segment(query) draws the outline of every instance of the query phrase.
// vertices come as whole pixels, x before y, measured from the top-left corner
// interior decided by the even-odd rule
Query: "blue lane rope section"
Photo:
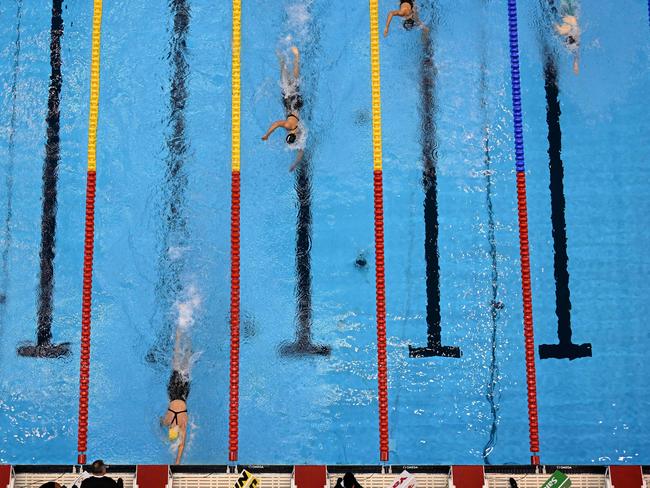
[[[525,171],[523,132],[521,101],[520,70],[519,63],[518,29],[517,24],[517,13],[516,0],[508,0],[509,29],[510,56],[511,66],[512,95],[515,145],[516,172],[521,172]]]

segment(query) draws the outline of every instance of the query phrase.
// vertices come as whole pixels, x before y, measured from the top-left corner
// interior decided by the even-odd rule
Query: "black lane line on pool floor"
[[[483,449],[482,455],[484,464],[490,465],[489,456],[496,446],[497,438],[500,392],[497,387],[499,379],[499,367],[497,359],[498,341],[497,343],[498,321],[500,312],[503,308],[503,304],[498,300],[499,288],[498,256],[495,233],[495,220],[492,196],[493,187],[492,176],[492,164],[490,150],[490,128],[488,114],[487,54],[485,33],[483,30],[483,39],[481,53],[480,78],[479,84],[481,97],[480,102],[481,111],[483,116],[483,139],[486,206],[488,219],[487,234],[489,249],[491,276],[490,327],[490,352],[489,377],[486,387],[486,399],[490,407],[491,422],[489,437]]]
[[[550,179],[551,216],[554,256],[554,275],[556,291],[556,307],[558,344],[541,344],[538,350],[541,359],[555,358],[572,360],[592,355],[590,343],[577,345],[572,342],[571,308],[569,280],[566,222],[565,209],[566,203],[563,180],[564,176],[563,162],[561,157],[562,137],[560,121],[561,109],[559,99],[558,71],[556,55],[550,47],[547,35],[554,32],[554,23],[560,14],[554,0],[540,0],[540,7],[544,17],[540,23],[541,29],[546,29],[547,32],[540,31],[539,35],[544,63],[544,76],[547,114],[549,167]]]
[[[560,122],[561,109],[559,99],[559,89],[557,75],[557,64],[551,51],[546,49],[545,55],[544,74],[547,110],[549,170],[550,175],[551,216],[554,254],[554,273],[556,292],[556,308],[558,340],[558,344],[540,344],[539,349],[540,359],[556,358],[560,359],[567,358],[571,360],[591,356],[591,343],[577,345],[572,342],[571,307],[569,281],[567,239],[565,210],[566,204],[563,180],[564,176],[563,162],[561,157],[562,137]]]
[[[56,233],[58,170],[60,159],[60,97],[62,85],[61,60],[61,41],[64,31],[62,12],[63,0],[52,0],[50,56],[51,71],[48,98],[48,111],[46,120],[47,136],[42,178],[43,182],[41,228],[40,267],[37,308],[37,337],[36,344],[26,343],[19,346],[17,351],[20,356],[55,358],[65,356],[70,353],[69,343],[53,344],[52,339],[54,272]]]
[[[152,320],[156,324],[161,323],[155,342],[146,355],[146,361],[162,366],[168,364],[172,350],[175,315],[172,309],[174,304],[183,291],[182,279],[185,266],[184,252],[189,238],[185,213],[185,204],[188,179],[185,167],[189,147],[185,131],[186,127],[185,110],[189,93],[186,85],[189,75],[187,40],[190,22],[190,7],[186,0],[170,0],[169,5],[173,19],[173,26],[168,57],[171,70],[170,85],[169,119],[167,125],[172,128],[166,139],[168,154],[166,161],[165,184],[162,190],[164,197],[162,212],[163,233],[161,254],[159,258],[159,279],[156,287],[157,309],[162,311],[162,319],[156,314]]]
[[[433,44],[430,33],[422,32],[423,54],[420,70],[421,77],[420,81],[422,129],[421,137],[423,164],[423,177],[422,181],[425,195],[424,202],[426,281],[427,304],[426,309],[427,335],[427,347],[414,347],[409,344],[409,357],[414,358],[430,357],[437,356],[459,358],[462,354],[460,347],[442,345],[441,335],[440,286],[439,245],[438,246],[439,221],[437,195],[437,178],[436,169],[438,155],[437,151],[438,147],[435,118],[437,103],[435,97],[435,89],[437,74],[437,69],[435,64]]]
[[[320,355],[330,355],[331,349],[328,345],[315,344],[312,340],[311,328],[312,324],[311,253],[312,223],[311,203],[312,177],[311,153],[306,151],[303,160],[296,169],[295,186],[298,209],[296,223],[295,269],[296,273],[295,295],[296,301],[296,329],[294,342],[283,343],[280,348],[280,353],[285,356]]]
[[[5,178],[6,202],[6,212],[4,222],[4,243],[1,256],[1,270],[2,276],[0,286],[0,333],[3,329],[8,297],[9,277],[9,253],[13,242],[12,233],[13,205],[13,184],[15,161],[15,134],[16,128],[17,94],[18,73],[20,65],[21,35],[22,7],[22,0],[18,0],[16,16],[16,36],[14,44],[12,79],[10,90],[11,104],[11,111],[8,138],[8,157]]]
[[[331,353],[331,347],[327,345],[314,343],[312,337],[312,327],[313,323],[311,257],[312,229],[312,158],[314,146],[313,142],[308,140],[303,159],[296,168],[294,186],[296,192],[297,208],[296,225],[295,268],[296,280],[294,289],[296,302],[295,327],[295,336],[293,341],[280,343],[279,353],[284,356],[302,356],[315,355],[326,356]],[[305,122],[310,126],[312,119],[311,102],[313,102],[313,97],[305,97],[307,102],[302,113]],[[305,47],[303,54],[313,54],[310,58],[313,64],[316,47],[314,42],[310,45]],[[308,29],[311,34],[311,39],[319,39],[319,35],[313,32],[313,23]],[[307,56],[301,55],[300,78],[307,72],[302,64],[302,60]],[[307,82],[300,85],[307,86],[307,90],[313,94],[316,86],[310,86]],[[310,11],[309,18],[313,18]]]

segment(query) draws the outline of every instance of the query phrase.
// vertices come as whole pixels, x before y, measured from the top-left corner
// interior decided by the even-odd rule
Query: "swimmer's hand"
[[[269,137],[269,134],[265,134],[261,139],[264,141],[267,141]]]
[[[384,30],[383,35],[385,37],[387,37],[389,32],[389,30],[387,26]]]
[[[289,172],[293,172],[296,168],[297,166],[302,160],[304,156],[304,150],[300,149],[302,150],[299,150],[295,160],[293,164],[290,166],[289,171]]]

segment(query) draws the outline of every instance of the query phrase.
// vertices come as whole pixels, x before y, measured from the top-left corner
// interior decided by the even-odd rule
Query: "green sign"
[[[558,470],[552,474],[552,475],[540,488],[568,488],[571,486],[571,482],[569,478],[565,474]]]

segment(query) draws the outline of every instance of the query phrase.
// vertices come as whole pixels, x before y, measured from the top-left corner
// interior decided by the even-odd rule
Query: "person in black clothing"
[[[356,479],[353,473],[350,472],[346,472],[343,478],[338,478],[336,483],[335,488],[362,488],[358,481]]]
[[[60,485],[59,483],[55,482],[47,482],[43,484],[38,488],[66,488],[66,486],[64,485]]]
[[[123,481],[121,477],[117,481],[107,476],[106,477],[107,467],[102,460],[97,460],[93,462],[89,471],[90,475],[81,482],[80,488],[123,488]]]

